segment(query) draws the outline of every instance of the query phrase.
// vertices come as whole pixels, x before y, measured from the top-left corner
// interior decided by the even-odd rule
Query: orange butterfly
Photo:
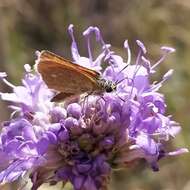
[[[55,90],[59,92],[57,95],[55,95],[51,101],[58,101],[63,100],[68,97],[73,97],[71,96],[79,95],[84,93],[91,94],[100,94],[104,92],[111,92],[116,90],[116,84],[111,81],[103,79],[99,73],[95,71],[79,65],[72,62],[66,59],[51,52],[45,50],[36,53],[38,54],[37,67],[38,72],[41,74],[43,81],[47,84],[48,88]]]

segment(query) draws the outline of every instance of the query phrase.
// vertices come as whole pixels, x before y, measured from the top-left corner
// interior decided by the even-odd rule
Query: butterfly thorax
[[[112,92],[116,90],[116,85],[113,81],[107,80],[103,78],[99,78],[101,79],[97,79],[99,80],[97,81],[100,89],[100,91],[109,93]]]

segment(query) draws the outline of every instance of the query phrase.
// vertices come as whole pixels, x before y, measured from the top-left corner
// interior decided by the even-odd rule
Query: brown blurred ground
[[[111,43],[115,51],[124,56],[126,55],[122,49],[123,41],[127,38],[134,51],[136,51],[135,44],[135,40],[139,39],[143,41],[147,47],[151,58],[157,60],[159,55],[159,47],[162,45],[168,45],[176,48],[177,52],[170,57],[161,67],[158,77],[170,68],[174,68],[175,72],[172,79],[161,89],[166,95],[168,106],[168,113],[172,113],[175,120],[181,123],[183,129],[181,133],[170,148],[178,146],[184,146],[189,147],[190,139],[190,102],[189,98],[190,94],[190,24],[190,0],[184,0],[102,0],[77,0],[73,1],[67,0],[0,0],[0,71],[6,71],[9,75],[9,79],[18,84],[22,73],[24,63],[34,64],[34,53],[36,50],[47,49],[69,58],[71,57],[70,52],[70,40],[67,34],[67,28],[70,23],[75,24],[75,33],[78,39],[78,43],[81,53],[85,55],[86,51],[83,39],[80,33],[90,25],[95,25],[99,26],[103,34],[105,41]],[[113,181],[111,185],[112,190],[190,190],[190,159],[189,154],[175,158],[167,159],[160,162],[160,173],[154,173],[145,166],[140,164],[135,168],[129,168],[128,170],[119,172],[113,174]],[[0,103],[0,121],[4,120],[8,118],[5,104]],[[5,91],[9,90],[4,86],[0,86],[1,90]],[[5,189],[16,189],[15,184],[11,187]]]

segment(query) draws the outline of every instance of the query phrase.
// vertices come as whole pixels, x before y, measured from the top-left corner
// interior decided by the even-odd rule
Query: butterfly
[[[101,74],[96,71],[79,65],[73,62],[51,52],[46,50],[36,52],[38,57],[37,62],[37,70],[41,75],[43,80],[49,88],[59,92],[53,97],[51,101],[55,102],[62,101],[69,97],[74,97],[74,96],[86,93],[89,95],[92,94],[101,94],[105,92],[112,92],[116,90],[116,83],[109,80],[104,79]]]

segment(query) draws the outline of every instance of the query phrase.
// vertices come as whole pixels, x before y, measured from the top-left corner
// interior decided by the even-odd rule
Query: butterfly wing
[[[51,102],[58,102],[62,101],[67,98],[68,99],[74,98],[76,95],[77,94],[67,93],[61,92],[57,94],[51,99]]]
[[[48,59],[58,63],[63,64],[66,66],[71,67],[75,69],[77,68],[79,70],[84,74],[86,74],[90,77],[94,79],[98,79],[100,78],[100,74],[97,72],[91,69],[89,69],[87,68],[74,63],[69,60],[66,59],[58,55],[46,50],[44,50],[40,52],[40,56],[39,56],[41,60],[43,60]]]
[[[94,77],[86,72],[83,71],[87,68],[85,68],[75,64],[62,58],[47,51],[42,51],[39,56],[37,62],[38,62],[37,67],[39,73],[41,74],[44,81],[47,85],[49,88],[62,92],[76,94],[80,94],[86,92],[90,92],[95,91],[98,87],[97,81],[96,79],[99,75],[99,73]],[[92,72],[88,69],[91,73],[96,73],[98,72],[92,70]]]

